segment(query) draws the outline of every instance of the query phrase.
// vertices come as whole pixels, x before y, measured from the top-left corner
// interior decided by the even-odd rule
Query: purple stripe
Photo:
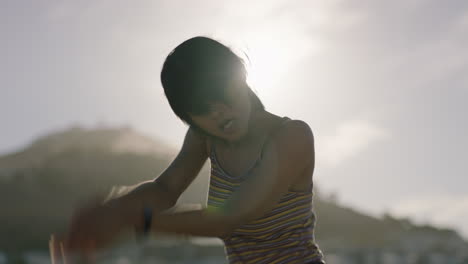
[[[299,197],[300,195],[296,193],[290,193],[292,194],[288,194],[284,196],[279,200],[278,204],[282,204],[287,202],[288,201]],[[306,197],[309,195],[307,194],[308,195],[302,195]]]
[[[212,179],[210,183],[212,185],[219,188],[225,189],[230,191],[234,191],[234,186],[230,186],[218,181]]]
[[[308,262],[303,262],[301,263],[312,264],[316,263],[316,264],[320,263],[324,263],[323,260],[324,257],[322,253],[318,253],[320,254],[312,258],[307,258],[307,256],[300,256],[292,258],[288,258],[287,261],[295,260],[296,259],[300,259],[304,258],[303,261],[307,261]],[[282,261],[283,262],[281,262],[277,264],[283,263],[287,263]],[[317,253],[316,251],[315,253]]]
[[[300,200],[293,203],[280,207],[276,208],[263,216],[261,218],[257,219],[257,221],[274,216],[275,215],[282,213],[293,208],[294,207],[298,207],[306,204],[310,202],[307,201]],[[309,205],[308,210],[310,210],[313,208],[310,206]]]
[[[268,263],[281,257],[289,256],[277,264],[284,264],[299,259],[305,261],[322,260],[323,256],[317,246],[311,250],[311,245],[315,245],[313,230],[316,218],[313,209],[313,190],[297,192],[291,191],[282,196],[274,208],[268,212],[263,216],[241,226],[230,234],[222,238],[225,245],[225,250],[228,255],[229,264],[238,261],[243,263],[251,261],[262,256],[266,257],[255,262],[260,263]],[[210,151],[211,170],[210,187],[215,187],[228,192],[227,193],[209,188],[209,194],[207,204],[213,206],[222,206],[224,202],[215,200],[212,198],[227,200],[238,187],[250,172],[250,168],[245,174],[238,177],[230,176],[220,165],[215,155],[214,151]],[[271,218],[292,209],[294,211],[285,215],[260,223],[251,223],[257,221],[261,221],[267,218]],[[237,255],[250,250],[266,250],[263,252],[252,253],[244,256]],[[299,219],[293,220],[287,219],[306,213],[307,214]],[[294,210],[294,208],[307,204],[311,205],[305,208]],[[236,245],[252,242],[254,245],[246,245],[235,248]],[[304,225],[292,229],[291,226],[300,224]],[[267,227],[278,223],[278,227],[270,228]],[[277,252],[274,256],[268,257],[266,255],[271,254],[273,252]],[[303,252],[299,255],[288,256],[297,252]],[[312,258],[310,254],[317,254],[317,250],[320,254]],[[261,228],[266,230],[261,232],[256,230]],[[300,234],[297,238],[290,236]],[[300,198],[291,203],[290,200]],[[258,164],[256,162],[251,169],[252,169]],[[273,242],[268,241],[280,239],[280,240]],[[239,231],[239,229],[245,229],[245,231]],[[266,236],[261,239],[260,236]]]
[[[309,248],[301,246],[299,247],[295,247],[299,250],[293,251],[294,252],[302,252],[302,254],[298,255],[294,255],[280,261],[278,264],[282,264],[287,263],[293,260],[300,259],[304,260],[305,261],[322,259],[323,257],[321,251],[313,250],[312,253],[314,256],[317,252],[320,255],[316,256],[311,259],[306,257],[311,256],[310,252],[311,254],[310,248]],[[293,252],[291,252],[282,251],[282,252],[273,258],[277,259],[289,254]],[[267,260],[262,260],[262,262],[257,262],[260,263],[268,263]]]
[[[303,209],[295,211],[289,214],[284,215],[276,219],[273,219],[264,223],[259,224],[251,223],[247,223],[240,226],[237,230],[240,229],[244,229],[254,231],[260,229],[261,229],[277,224],[286,223],[284,222],[288,220],[288,218],[292,218],[308,212],[308,214],[307,214],[302,217],[298,219],[293,220],[296,221],[304,221],[304,224],[311,216],[311,211],[307,208],[303,208]],[[260,231],[263,232],[265,231]]]
[[[279,223],[286,219],[287,220],[288,218],[292,218],[299,215],[309,211],[310,213],[310,208],[306,208],[308,207],[298,210],[282,216],[260,224],[245,224],[240,226],[239,229],[244,229],[253,230],[263,228],[269,225]],[[310,217],[310,214],[304,217],[302,219]]]
[[[268,233],[273,233],[273,232],[284,228],[288,226],[292,226],[304,222],[304,219],[299,219],[289,222],[287,222],[281,225],[279,225],[271,229],[265,231],[253,233],[246,232],[242,232],[237,230],[233,231],[232,234],[239,234],[251,236],[259,236],[264,235]],[[281,233],[276,233],[278,234],[273,234],[267,239],[271,239],[272,236],[280,234]]]
[[[222,202],[220,202],[212,200],[213,201],[210,201],[206,204],[211,205],[218,207],[220,207],[224,206],[224,203]]]
[[[209,192],[209,196],[211,199],[216,198],[225,200],[229,197],[228,195],[224,195],[220,193],[213,192]]]
[[[213,168],[211,173],[216,176],[220,178],[229,182],[232,182],[234,184],[240,184],[242,182],[241,179],[235,179],[227,178],[225,174],[221,171],[217,169]]]
[[[300,247],[301,248],[295,247],[293,247],[293,248],[281,250],[278,255],[272,256],[272,258],[267,259],[260,261],[262,262],[256,262],[259,264],[268,263],[279,258],[292,253],[297,252],[304,251],[304,249]],[[297,256],[292,256],[295,257]],[[283,263],[285,262],[280,262]]]
[[[259,243],[252,245],[247,245],[240,247],[236,247],[237,244],[231,243],[225,243],[228,247],[228,248],[234,252],[241,252],[245,250],[247,248],[254,250],[264,249],[270,247],[274,249],[273,247],[278,247],[279,245],[292,244],[299,241],[300,243],[295,245],[295,246],[307,244],[313,239],[313,234],[310,233],[312,232],[303,231],[305,230],[300,230],[300,232],[293,232],[293,234],[303,233],[301,236],[297,237],[289,237],[291,236],[286,237],[282,240],[274,242],[270,242],[270,244],[268,241]],[[247,241],[239,241],[238,245],[239,244],[244,243]]]
[[[282,261],[277,264],[283,263],[281,264],[287,263],[293,260],[301,259],[305,261],[323,261],[323,254],[321,250],[317,248],[312,249],[306,246],[293,246],[289,248],[274,249],[276,250],[261,252],[254,253],[247,255],[238,255],[238,252],[231,251],[227,251],[229,258],[230,263],[234,262],[239,260],[244,262],[251,261],[264,255],[265,257],[264,259],[257,260],[259,264],[264,263],[269,263],[281,257],[283,257],[296,252],[303,252],[299,255],[294,255],[282,260]],[[266,257],[266,256],[272,252],[278,252],[274,256]]]
[[[258,250],[265,249],[271,247],[271,248],[276,247],[280,246],[278,245],[284,245],[293,243],[286,237],[282,240],[270,243],[259,243],[255,245],[247,245],[239,247],[234,247],[237,245],[235,244],[229,244],[229,249],[233,251],[234,252],[242,252],[246,250],[247,249],[254,250]],[[240,243],[244,243],[244,240],[243,242]]]
[[[233,252],[243,252],[247,250],[258,250],[270,248],[272,249],[276,249],[276,251],[279,246],[283,246],[285,245],[294,243],[296,241],[291,241],[291,239],[287,237],[283,238],[285,239],[276,242],[270,243],[264,243],[256,245],[248,245],[240,247],[232,247],[235,245],[229,245],[229,249]],[[262,252],[263,254],[266,252]]]
[[[218,198],[224,199],[228,199],[230,196],[230,194],[228,194],[220,192],[214,190],[210,190],[209,192],[209,196],[212,196]]]
[[[284,260],[283,260],[277,264],[284,264],[289,262],[293,260],[302,259],[303,259],[304,256],[292,256],[288,258]]]

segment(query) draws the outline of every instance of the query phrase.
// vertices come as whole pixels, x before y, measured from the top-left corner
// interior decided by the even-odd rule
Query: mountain
[[[75,126],[66,130],[48,134],[37,139],[24,149],[0,157],[0,178],[10,176],[13,171],[20,169],[24,169],[40,167],[43,162],[50,157],[73,149],[84,153],[88,151],[101,150],[108,151],[112,153],[126,153],[149,154],[167,157],[176,154],[176,149],[162,141],[157,141],[154,139],[134,131],[129,126],[124,126],[120,128],[109,128],[103,127],[96,129],[86,129],[79,126]]]
[[[47,250],[47,243],[50,233],[63,231],[74,207],[84,201],[92,194],[109,192],[112,186],[132,185],[144,181],[156,178],[169,164],[177,153],[177,149],[160,141],[150,138],[128,127],[86,129],[76,126],[62,131],[54,132],[36,139],[28,146],[14,153],[0,156],[0,250],[14,255],[26,250]],[[415,225],[408,219],[397,219],[388,214],[381,218],[372,217],[341,205],[330,199],[321,196],[319,186],[314,186],[314,208],[317,217],[316,228],[316,239],[325,252],[354,249],[383,249],[424,251],[434,249],[450,252],[468,249],[468,244],[454,230]],[[209,162],[207,162],[197,178],[178,201],[182,202],[205,203],[206,198],[209,170]]]
[[[409,251],[414,253],[419,252],[433,251],[442,252],[468,252],[468,242],[463,239],[457,232],[451,229],[439,228],[427,225],[415,225],[410,219],[404,218],[398,219],[389,214],[385,214],[380,218],[369,216],[359,212],[354,209],[346,207],[324,199],[319,198],[314,201],[315,210],[317,214],[317,226],[315,235],[321,246],[330,250],[357,250],[366,249],[370,250],[383,249],[402,252]]]

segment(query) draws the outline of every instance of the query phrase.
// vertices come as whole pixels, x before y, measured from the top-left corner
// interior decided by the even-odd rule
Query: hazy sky
[[[465,115],[468,111],[468,1],[409,0],[393,1],[362,0],[358,1],[288,1],[156,1],[152,0],[132,1],[105,0],[75,1],[68,0],[44,1],[2,0],[0,6],[0,25],[2,40],[0,44],[0,120],[1,124],[0,153],[6,153],[25,146],[36,137],[77,124],[93,128],[99,123],[111,126],[129,125],[146,134],[164,139],[179,148],[186,128],[172,112],[163,93],[159,76],[164,57],[177,45],[186,39],[198,35],[212,36],[236,49],[248,51],[253,63],[251,79],[256,92],[271,113],[307,121],[315,135],[317,156],[314,182],[324,192],[337,192],[339,202],[377,217],[387,210],[401,216],[408,216],[420,223],[430,223],[456,228],[468,238],[468,182],[466,168],[468,141],[468,123]]]

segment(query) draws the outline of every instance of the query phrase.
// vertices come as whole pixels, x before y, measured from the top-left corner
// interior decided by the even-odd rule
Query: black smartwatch
[[[151,207],[147,206],[145,206],[143,210],[144,218],[143,232],[142,234],[144,238],[148,237],[151,227],[152,220],[153,210]]]

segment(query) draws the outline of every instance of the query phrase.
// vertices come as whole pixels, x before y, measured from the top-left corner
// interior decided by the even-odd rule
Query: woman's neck
[[[263,133],[263,129],[267,129],[267,125],[272,115],[266,111],[262,110],[257,110],[251,114],[250,119],[248,123],[248,128],[246,133],[242,137],[235,141],[224,141],[225,144],[228,149],[236,149],[250,144],[256,141],[260,138]]]

